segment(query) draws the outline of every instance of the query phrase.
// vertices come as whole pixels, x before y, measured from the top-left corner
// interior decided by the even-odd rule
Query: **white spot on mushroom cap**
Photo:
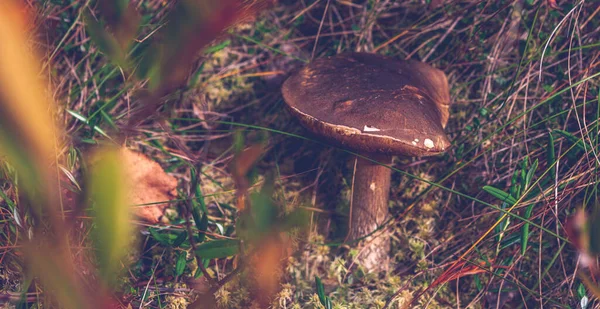
[[[375,191],[376,187],[376,185],[373,181],[370,185],[370,187],[369,187],[371,191]]]
[[[434,147],[434,143],[430,138],[429,140],[428,138],[424,140],[424,143],[425,147],[429,148],[433,148]]]
[[[375,127],[371,126],[365,125],[363,129],[364,132],[376,132],[381,131],[381,130]]]

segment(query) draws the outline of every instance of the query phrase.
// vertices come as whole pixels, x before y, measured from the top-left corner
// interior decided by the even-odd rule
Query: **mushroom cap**
[[[417,156],[427,156],[442,153],[451,145],[444,131],[449,115],[450,98],[447,78],[443,72],[424,63],[416,61],[400,61],[375,54],[365,53],[350,53],[315,60],[288,78],[284,83],[282,89],[283,97],[290,110],[306,128],[330,141],[359,152]]]

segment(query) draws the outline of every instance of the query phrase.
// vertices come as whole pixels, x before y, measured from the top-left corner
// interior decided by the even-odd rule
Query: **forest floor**
[[[579,211],[591,213],[598,200],[600,127],[600,6],[595,1],[514,0],[514,1],[277,1],[256,16],[242,21],[212,42],[187,69],[186,85],[169,92],[158,114],[131,129],[135,132],[123,140],[127,147],[145,154],[177,180],[177,194],[169,203],[168,222],[150,223],[135,220],[140,247],[120,283],[120,300],[125,308],[185,308],[203,296],[208,283],[189,246],[177,246],[171,241],[180,231],[190,231],[188,210],[193,200],[206,210],[207,225],[202,232],[209,240],[240,237],[239,202],[234,189],[241,184],[231,164],[245,147],[261,142],[260,153],[247,155],[257,157],[247,187],[251,193],[269,186],[272,199],[267,203],[283,215],[302,209],[309,214],[302,227],[288,231],[289,255],[286,255],[267,301],[273,308],[323,308],[323,296],[329,296],[332,308],[595,308],[598,305],[568,219]],[[317,141],[285,110],[280,85],[292,71],[317,58],[353,51],[376,52],[396,59],[419,59],[447,73],[452,104],[446,129],[453,146],[443,155],[427,158],[394,158],[389,207],[393,219],[384,226],[393,246],[387,272],[368,274],[357,261],[358,246],[344,243],[354,167],[353,153]],[[90,10],[89,1],[43,0],[29,2],[36,13],[35,27],[40,33],[32,38],[43,52],[54,99],[59,107],[57,115],[72,140],[65,148],[73,163],[64,168],[78,178],[80,165],[74,158],[123,131],[142,90],[153,86],[145,80],[135,82],[91,39],[82,19]],[[269,254],[205,260],[207,274],[217,281],[226,278],[213,295],[218,308],[258,308],[262,302],[250,282],[259,280],[261,271],[268,273],[253,258],[276,270],[279,262]],[[165,1],[133,1],[141,17],[141,28],[133,45],[143,48],[164,25],[174,4]],[[22,268],[17,246],[1,246],[0,293],[21,293]],[[5,194],[1,203],[4,226],[0,243],[14,244],[18,227]],[[165,38],[170,51],[186,49]],[[261,203],[260,196],[252,195],[252,203]],[[258,268],[258,279],[252,277],[252,267]],[[270,252],[269,245],[258,249]]]

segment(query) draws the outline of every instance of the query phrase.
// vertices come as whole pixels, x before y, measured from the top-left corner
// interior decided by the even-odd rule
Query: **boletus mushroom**
[[[391,172],[389,168],[393,156],[430,156],[442,153],[451,146],[444,129],[449,117],[450,96],[447,78],[443,72],[419,61],[400,61],[371,53],[350,53],[315,60],[289,77],[282,86],[283,97],[290,111],[306,129],[327,141],[348,149],[378,163],[357,156],[349,228],[349,239],[359,239],[375,231],[387,219]],[[366,238],[358,259],[368,271],[381,270],[388,258],[389,238],[372,236]]]

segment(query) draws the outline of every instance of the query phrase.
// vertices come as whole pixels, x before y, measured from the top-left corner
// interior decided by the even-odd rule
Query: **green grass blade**
[[[529,223],[525,222],[527,223],[524,223],[521,229],[521,254],[524,255],[527,249],[528,242],[529,236]],[[531,216],[535,204],[532,204],[527,207],[524,217],[525,219],[529,219]]]

